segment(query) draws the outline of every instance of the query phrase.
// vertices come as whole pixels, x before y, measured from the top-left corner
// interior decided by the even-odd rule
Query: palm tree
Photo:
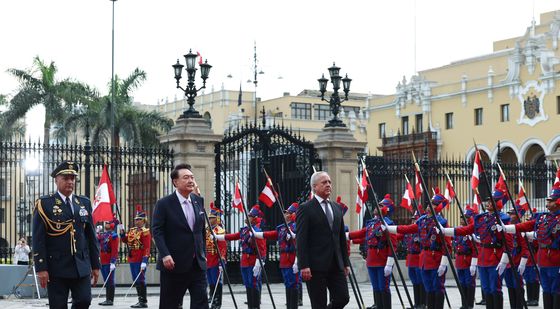
[[[96,145],[107,144],[112,139],[112,146],[121,147],[121,138],[134,146],[153,146],[160,145],[156,137],[162,133],[169,131],[173,125],[173,121],[154,111],[142,111],[133,105],[132,91],[138,88],[146,78],[146,73],[137,68],[124,80],[115,77],[115,98],[113,112],[111,108],[111,88],[108,95],[95,99],[73,109],[72,113],[68,114],[61,128],[57,131],[57,135],[64,136],[78,128],[85,128],[88,123],[92,128],[91,132],[92,144]],[[111,124],[111,114],[114,118],[114,135],[110,138],[113,132]]]
[[[43,105],[45,109],[44,135],[43,139],[45,144],[49,144],[50,140],[50,131],[51,125],[64,119],[64,115],[77,103],[91,96],[92,91],[88,86],[68,78],[61,81],[56,80],[57,67],[53,61],[48,65],[37,56],[33,60],[33,69],[29,70],[13,69],[7,69],[20,83],[20,88],[14,97],[10,100],[8,108],[4,116],[8,126],[17,120],[23,118],[27,112],[37,105]]]
[[[17,121],[7,124],[5,113],[0,112],[0,141],[4,140],[15,139],[23,139],[25,136],[25,129],[26,131],[25,123],[21,119]],[[7,96],[0,94],[0,106],[7,106],[8,102]]]

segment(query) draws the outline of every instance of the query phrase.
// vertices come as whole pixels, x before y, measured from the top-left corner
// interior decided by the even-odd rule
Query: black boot
[[[138,303],[136,304],[131,306],[131,308],[148,308],[147,303],[147,293],[146,286],[143,284],[138,284],[136,287],[137,292],[138,296]]]
[[[544,293],[543,291],[543,308],[546,309],[552,309],[553,307],[553,299],[554,301],[553,295],[549,293]]]
[[[495,293],[494,296],[494,309],[503,309],[503,295],[500,293]]]
[[[289,288],[290,298],[290,302],[288,302],[288,304],[287,309],[297,309],[298,307],[298,296],[299,292],[297,288],[291,288],[290,290]]]
[[[103,302],[99,303],[100,306],[113,306],[114,297],[115,289],[115,285],[109,286],[110,285],[106,286],[106,300]]]
[[[486,309],[494,309],[494,295],[496,294],[483,294],[484,296],[485,303]]]
[[[302,285],[301,283],[298,287],[298,306],[303,306],[303,290]]]
[[[473,309],[474,308],[475,296],[476,286],[469,286],[468,289],[468,307],[469,309]]]
[[[252,289],[253,293],[254,293],[253,297],[254,303],[253,308],[256,309],[260,309],[260,302],[261,294],[259,290],[255,288],[256,289]]]
[[[553,308],[560,308],[560,294],[556,293],[554,294],[553,295]]]
[[[427,293],[423,286],[420,287],[420,291],[422,306],[421,308],[423,309],[427,308]]]
[[[464,293],[460,293],[461,295],[461,305],[460,309],[468,309],[468,287],[464,285],[460,285],[463,292]]]
[[[246,288],[246,292],[247,302],[246,302],[248,309],[252,309],[253,307],[253,296],[252,289],[248,288]]]
[[[443,292],[436,292],[434,296],[435,300],[435,308],[438,309],[443,309],[444,305],[444,301],[445,297]]]
[[[421,298],[422,300],[422,296],[420,290],[422,287],[421,285],[415,284],[417,285],[413,285],[414,301],[414,307],[412,308],[419,309],[422,303]]]
[[[215,285],[209,285],[208,302],[208,304],[210,304],[212,300],[213,292],[214,294]]]
[[[515,289],[511,288],[508,288],[508,293],[510,305],[510,308],[515,309],[519,308],[518,307],[516,293]]]
[[[529,294],[528,299],[530,300],[528,303],[529,306],[539,306],[540,290],[540,286],[539,282],[533,282],[527,285],[531,287],[529,292],[529,288],[528,290],[528,294]]]
[[[214,287],[215,288],[215,292],[213,301],[211,305],[211,309],[220,309],[222,304],[222,284],[219,284]]]
[[[381,308],[386,309],[392,308],[391,299],[391,293],[389,292],[381,292],[381,296],[383,307]]]
[[[516,298],[517,308],[521,309],[524,308],[524,302],[525,304],[524,295],[524,291],[523,287],[519,287],[515,289]]]
[[[435,292],[427,292],[426,302],[427,308],[431,309],[434,308],[435,308]]]

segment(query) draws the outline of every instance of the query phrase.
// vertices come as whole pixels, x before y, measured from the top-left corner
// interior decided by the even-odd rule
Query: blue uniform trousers
[[[536,266],[527,266],[523,274],[523,277],[526,283],[533,283],[538,282],[537,271]]]
[[[104,281],[106,281],[106,286],[113,286],[115,285],[115,281],[114,281],[116,269],[111,272],[110,271],[110,264],[103,264],[105,265],[101,265],[101,271]],[[109,275],[109,274],[110,272],[110,276],[108,280],[107,278]]]
[[[479,266],[478,269],[481,283],[484,293],[489,294],[493,294],[497,293],[502,294],[502,280],[501,276],[499,276],[495,266]]]
[[[135,280],[138,275],[138,279],[136,281],[135,285],[137,286],[141,284],[144,285],[146,285],[145,280],[145,273],[142,271],[141,273],[141,262],[138,262],[134,263],[129,263],[132,276],[132,280]],[[139,274],[140,272],[140,276]]]
[[[368,267],[368,271],[373,290],[373,291],[378,292],[386,292],[390,293],[390,276],[385,277],[384,274],[384,267]]]
[[[301,281],[302,281],[300,273],[294,274],[292,269],[291,267],[289,268],[280,268],[283,277],[284,283],[286,288],[299,288],[301,285]]]
[[[551,294],[560,293],[560,275],[559,273],[560,267],[541,267],[540,270],[541,285],[544,293],[549,293]]]
[[[207,280],[209,285],[213,285],[222,284],[223,282],[223,278],[224,274],[222,273],[220,276],[219,267],[220,266],[214,266],[216,267],[207,268]],[[220,278],[219,283],[218,280],[218,275]]]
[[[445,272],[440,278],[437,274],[437,269],[425,270],[427,269],[422,269],[421,273],[422,275],[422,283],[423,281],[425,291],[429,293],[432,292],[439,292],[443,293],[445,290]]]
[[[253,266],[248,266],[250,267],[241,267],[241,272],[244,286],[247,288],[253,288],[259,290],[257,291],[261,291],[262,281],[262,270],[258,277],[253,276]]]
[[[411,281],[412,285],[422,284],[422,280],[421,269],[418,267],[409,267],[408,270],[408,274]]]
[[[464,269],[457,269],[458,278],[460,284],[466,286],[475,287],[476,283],[476,276],[472,276],[470,272],[470,268],[466,268]]]
[[[523,285],[522,276],[517,276],[512,272],[517,271],[512,268],[511,267],[506,269],[503,275],[505,280],[506,286],[509,289],[514,288],[523,287]],[[517,280],[515,279],[518,278]]]

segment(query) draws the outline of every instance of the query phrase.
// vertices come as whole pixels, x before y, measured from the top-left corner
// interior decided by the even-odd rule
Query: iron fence
[[[93,199],[104,165],[107,165],[117,199],[117,204],[114,209],[120,221],[127,227],[132,226],[136,204],[140,205],[147,214],[151,214],[156,201],[173,190],[169,177],[173,162],[173,153],[167,149],[157,148],[90,146],[86,139],[86,145],[73,144],[44,144],[20,141],[0,141],[0,263],[11,263],[15,244],[20,237],[25,237],[31,242],[32,214],[35,200],[41,196],[53,193],[56,189],[50,173],[61,161],[68,160],[78,164],[81,168],[76,181],[75,194],[84,195]],[[119,254],[121,262],[126,262],[127,250],[125,246],[121,246]],[[152,245],[151,259],[155,260],[156,248]]]

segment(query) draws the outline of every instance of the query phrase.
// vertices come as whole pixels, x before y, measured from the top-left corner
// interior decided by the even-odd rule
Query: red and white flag
[[[503,177],[503,175],[500,175],[497,184],[496,182],[495,188],[500,190],[504,192],[507,192],[507,186]]]
[[[475,158],[473,164],[473,168],[471,180],[471,188],[476,191],[478,187],[481,170],[482,164],[481,166],[480,156],[478,150],[477,150],[475,154]]]
[[[116,199],[109,176],[106,165],[105,164],[102,173],[99,184],[97,188],[92,209],[92,215],[94,224],[101,221],[110,221],[114,218],[112,210],[112,205],[116,203]]]
[[[270,178],[268,177],[267,176],[267,181],[265,186],[259,196],[259,201],[263,202],[268,208],[272,207],[276,201],[276,195],[272,186],[272,182]]]
[[[476,209],[481,209],[482,202],[479,194],[475,194],[474,197],[474,199],[472,205],[473,208],[476,207]]]
[[[232,204],[232,207],[237,209],[241,212],[243,212],[243,205],[242,198],[238,182],[236,182],[234,197]]]
[[[519,180],[519,191],[518,196],[519,204],[523,209],[528,210],[528,203],[524,190],[522,183]]]
[[[365,171],[363,168],[362,173],[361,181],[356,178],[358,186],[357,188],[356,207],[356,213],[361,213],[361,210],[363,206],[364,206],[368,199],[368,193],[367,189],[368,187],[368,183]]]
[[[450,180],[448,179],[444,193],[445,198],[451,203],[454,199],[456,195],[456,194]]]
[[[412,205],[414,197],[414,192],[411,184],[407,180],[406,188],[403,194],[401,202],[401,206],[411,212],[413,212],[412,209]]]
[[[415,171],[415,190],[416,198],[419,199],[422,197],[423,190],[422,188],[421,179],[419,173],[419,171]]]
[[[560,186],[560,166],[559,166],[556,173],[555,179],[553,185],[554,186]]]

